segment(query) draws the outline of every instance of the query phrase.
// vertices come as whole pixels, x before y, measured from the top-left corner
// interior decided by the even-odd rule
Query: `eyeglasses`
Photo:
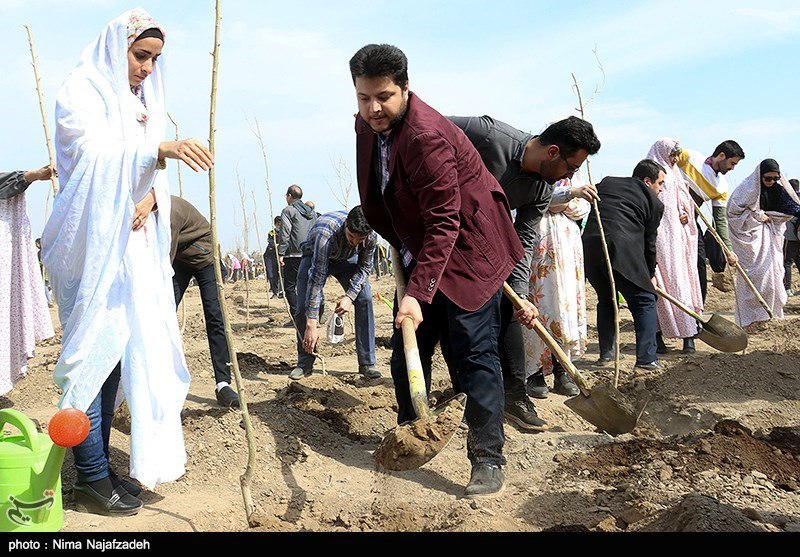
[[[773,182],[777,182],[780,180],[780,176],[774,177],[770,176],[766,176],[764,177],[763,178],[764,182],[768,182],[766,183]]]
[[[579,169],[581,165],[575,166],[567,160],[567,158],[562,154],[564,153],[559,152],[559,156],[567,163],[568,171],[572,174],[576,173]]]

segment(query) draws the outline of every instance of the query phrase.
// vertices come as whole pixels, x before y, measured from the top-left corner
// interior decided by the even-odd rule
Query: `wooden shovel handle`
[[[560,346],[544,327],[538,319],[534,319],[533,328],[534,330],[560,362],[568,374],[575,382],[581,391],[585,396],[589,396],[591,390],[585,379],[579,372],[569,358],[563,351]],[[510,300],[517,311],[523,307],[523,301],[505,281],[503,287],[504,293]]]
[[[756,288],[740,264],[737,262],[734,266],[740,274],[759,302],[769,315],[770,319],[774,319],[774,315],[771,309]],[[700,217],[727,257],[729,257],[731,252],[712,225],[705,216],[697,205],[693,204],[696,212]],[[699,237],[697,241],[702,241]]]
[[[410,394],[413,407],[418,418],[430,419],[432,415],[430,408],[424,374],[416,338],[416,333],[412,317],[406,317],[401,324],[401,328],[403,339],[403,344]],[[396,287],[398,307],[405,294],[406,288],[405,278],[403,273],[402,258],[393,246],[391,250]]]
[[[689,315],[702,323],[704,322],[702,316],[701,316],[679,301],[658,287],[655,287],[657,294],[670,302]]]

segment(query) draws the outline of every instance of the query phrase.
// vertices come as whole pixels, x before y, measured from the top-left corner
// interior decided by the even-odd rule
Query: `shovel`
[[[447,444],[460,426],[465,412],[466,394],[462,393],[440,404],[434,409],[430,408],[424,374],[416,339],[416,332],[411,318],[407,317],[402,321],[401,326],[411,400],[417,419],[399,425],[387,433],[375,452],[376,463],[379,470],[396,471],[404,471],[418,468],[434,458]],[[401,259],[396,250],[392,247],[392,255],[398,302],[402,299],[405,293],[405,281]]]
[[[558,344],[539,321],[534,319],[534,330],[560,362],[566,372],[573,380],[580,390],[581,394],[566,400],[565,405],[581,417],[599,429],[613,435],[618,435],[631,432],[636,426],[640,415],[632,403],[616,388],[609,382],[605,382],[591,389],[587,382]],[[520,309],[523,302],[508,284],[504,283],[504,293],[512,302],[516,310]]]
[[[744,270],[738,262],[734,266],[740,274],[748,287],[753,293],[758,301],[765,310],[771,319],[775,318],[771,308],[766,302]],[[722,250],[726,257],[730,257],[731,252],[719,235],[714,227],[708,220],[697,205],[694,205],[696,213],[702,220]]]
[[[732,353],[746,350],[748,343],[748,335],[741,327],[719,315],[714,314],[707,320],[656,286],[655,290],[658,294],[695,319],[702,325],[698,338],[710,346],[722,352]]]

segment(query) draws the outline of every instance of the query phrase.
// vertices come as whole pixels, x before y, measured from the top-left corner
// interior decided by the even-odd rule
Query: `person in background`
[[[27,210],[25,190],[34,182],[48,180],[57,172],[51,166],[45,166],[37,170],[29,171],[0,172],[0,397],[13,389],[15,384],[28,374],[28,360],[34,356],[36,342],[52,337],[54,333],[48,305],[53,306],[47,294],[47,285],[43,284],[40,259],[37,273],[37,258],[34,253],[30,223]]]
[[[581,223],[591,210],[591,204],[584,198],[574,198],[565,203],[551,203],[546,214],[540,221],[537,229],[538,241],[535,248],[530,277],[530,293],[539,312],[539,320],[558,343],[571,361],[580,358],[587,348],[587,326],[583,246],[581,238]],[[527,392],[530,397],[542,399],[547,398],[549,390],[545,380],[546,376],[553,374],[553,392],[569,397],[579,395],[580,391],[556,357],[534,331],[523,329],[526,355]],[[558,181],[554,189],[553,199],[561,199],[564,191],[581,184],[582,178],[579,173],[572,178]]]
[[[328,277],[333,275],[345,290],[345,294],[338,300],[334,313],[342,316],[354,307],[356,344],[359,373],[369,379],[380,379],[381,373],[375,368],[375,331],[371,289],[369,281],[373,256],[377,242],[377,236],[367,223],[360,206],[356,206],[348,213],[342,211],[323,214],[310,232],[308,239],[300,248],[303,254],[298,275],[298,312],[295,316],[297,331],[297,366],[288,376],[296,381],[312,373],[315,360],[314,352],[319,338],[318,324],[323,303],[323,290]]]
[[[792,290],[792,265],[796,266],[800,271],[800,239],[798,236],[798,227],[800,227],[800,218],[794,217],[787,225],[785,235],[784,258],[784,267],[785,271],[784,278],[784,286],[788,296],[793,296],[799,293]],[[796,194],[800,189],[800,182],[796,179],[788,180]]]
[[[287,190],[285,197],[287,205],[281,212],[281,224],[278,250],[279,262],[282,268],[283,283],[284,291],[292,317],[297,314],[297,284],[299,267],[302,254],[300,248],[301,244],[307,240],[310,231],[317,219],[316,212],[302,201],[303,192],[299,185],[291,185]],[[290,319],[284,326],[292,327],[294,323]]]
[[[702,314],[703,300],[698,271],[697,259],[699,235],[695,219],[694,202],[691,197],[688,184],[681,174],[677,164],[683,150],[678,141],[668,138],[661,138],[651,148],[646,159],[656,161],[665,171],[665,179],[659,198],[664,206],[664,210],[657,237],[657,261],[656,278],[659,287],[697,313]],[[695,353],[694,338],[699,333],[697,321],[664,299],[658,297],[657,302],[659,331],[657,338],[659,353],[664,354],[670,351],[663,338],[679,338],[683,340],[683,354]]]
[[[281,216],[274,217],[274,228],[268,234],[267,246],[263,255],[266,271],[270,286],[271,298],[283,298],[283,291],[280,279],[278,263],[277,240],[280,234]]]
[[[222,311],[219,300],[212,247],[211,227],[208,221],[194,206],[184,199],[173,195],[171,199],[171,260],[174,271],[173,282],[176,307],[180,302],[193,277],[196,281],[199,288],[204,315],[208,342],[216,386],[215,393],[217,402],[222,408],[239,407],[239,396],[231,387],[230,354],[225,333]]]

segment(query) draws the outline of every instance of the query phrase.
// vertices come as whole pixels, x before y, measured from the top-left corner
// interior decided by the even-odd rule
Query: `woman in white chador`
[[[170,205],[165,158],[181,159],[195,170],[207,170],[213,162],[207,149],[194,139],[165,143],[164,77],[161,56],[165,33],[147,13],[137,8],[114,19],[84,51],[80,62],[61,87],[56,102],[56,147],[61,189],[42,237],[44,260],[58,304],[63,331],[62,352],[54,373],[55,382],[64,390],[59,406],[79,408],[88,414],[92,426],[88,438],[73,449],[77,474],[74,492],[77,508],[102,514],[125,515],[139,511],[138,486],[117,477],[108,467],[108,442],[117,392],[120,382],[131,413],[130,476],[149,488],[182,476],[186,460],[180,417],[189,382],[175,310],[170,257]]]

